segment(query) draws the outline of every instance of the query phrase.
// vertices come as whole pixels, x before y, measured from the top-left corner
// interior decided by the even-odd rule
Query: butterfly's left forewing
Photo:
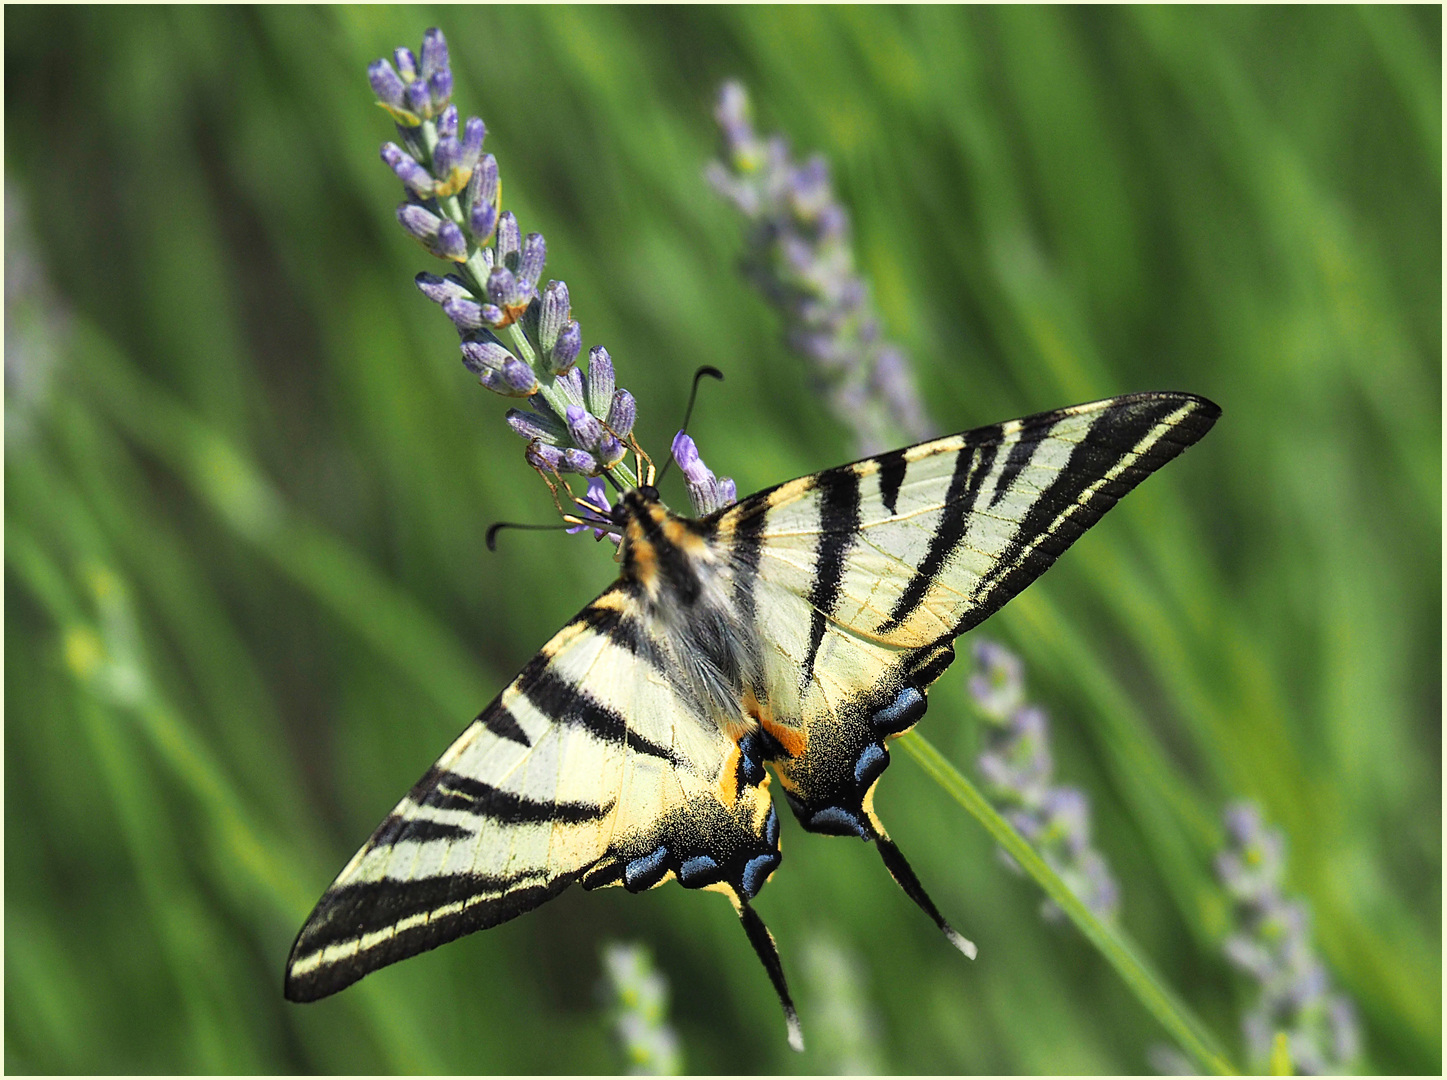
[[[388,816],[324,894],[294,944],[286,975],[286,997],[300,1002],[326,996],[385,965],[524,913],[579,881],[587,888],[619,884],[636,892],[675,877],[692,886],[716,886],[748,900],[778,863],[778,824],[762,785],[763,770],[739,761],[738,747],[684,695],[652,649],[628,591],[614,586],[556,635],[502,694],[472,723]]]

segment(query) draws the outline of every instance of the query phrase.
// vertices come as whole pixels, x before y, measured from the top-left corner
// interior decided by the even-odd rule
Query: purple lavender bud
[[[1089,804],[1084,792],[1072,787],[1057,787],[1049,790],[1041,800],[1041,809],[1047,818],[1051,829],[1060,835],[1072,855],[1078,856],[1089,843]]]
[[[790,180],[788,191],[791,204],[795,214],[804,220],[813,220],[831,199],[828,163],[822,156],[816,154],[801,168],[795,171]]]
[[[479,160],[474,170],[467,194],[470,206],[475,213],[480,203],[496,208],[499,185],[499,174],[496,160],[493,154],[484,154]],[[493,223],[497,222],[494,211]]]
[[[631,432],[636,420],[637,410],[635,398],[625,389],[616,390],[607,417],[608,427],[621,438],[626,438]]]
[[[491,237],[497,223],[497,208],[491,201],[480,201],[474,200],[471,204],[469,215],[469,228],[473,236],[479,244],[485,244]],[[476,179],[477,169],[472,175]]]
[[[557,377],[554,386],[559,389],[570,405],[585,408],[583,379],[580,371],[575,367]]]
[[[518,278],[524,283],[527,293],[532,294],[545,266],[546,246],[544,238],[541,233],[530,233],[524,242],[520,258]]]
[[[459,114],[455,105],[450,105],[439,114],[436,123],[439,137],[457,137],[459,128]]]
[[[1242,801],[1228,806],[1223,816],[1224,825],[1230,840],[1239,846],[1246,846],[1256,841],[1262,833],[1262,825],[1260,811],[1253,803]]]
[[[542,472],[555,474],[564,470],[564,459],[563,452],[555,447],[536,441],[530,443],[525,452],[525,458],[530,466]]]
[[[405,82],[411,82],[417,78],[417,65],[415,56],[409,48],[403,46],[394,50],[394,61],[401,78]]]
[[[421,66],[420,73],[423,78],[428,78],[436,72],[449,69],[449,52],[443,32],[438,28],[433,27],[424,32],[421,55]]]
[[[512,393],[519,396],[531,395],[538,389],[538,382],[535,374],[529,365],[516,358],[510,357],[504,362],[501,374],[503,380]]]
[[[415,79],[408,84],[405,93],[405,99],[407,110],[423,118],[431,116],[431,95],[427,83],[420,79]]]
[[[626,454],[626,450],[622,443],[611,434],[605,434],[595,451],[596,456],[602,461],[605,466],[611,466],[623,458]]]
[[[404,108],[406,84],[386,59],[378,59],[368,66],[368,79],[374,93],[379,101],[394,108]]]
[[[555,417],[531,411],[525,411],[513,408],[506,412],[506,421],[512,430],[522,438],[530,441],[536,439],[551,445],[558,445],[569,435],[565,425],[558,422]]]
[[[578,447],[591,451],[595,450],[603,438],[604,430],[600,421],[585,409],[579,406],[569,405],[566,409],[565,419],[571,439]]]
[[[438,178],[445,181],[457,170],[461,167],[463,151],[461,142],[455,137],[443,137],[438,140],[433,152],[433,168]]]
[[[486,127],[482,119],[474,116],[468,118],[463,128],[462,141],[464,156],[463,160],[468,168],[476,167],[486,133]],[[449,111],[455,111],[455,107],[450,106]]]
[[[446,106],[451,99],[453,88],[453,78],[450,69],[444,69],[434,73],[428,80],[429,91],[433,110],[439,110]]]
[[[694,441],[682,430],[675,436],[671,448],[672,455],[683,472],[691,501],[697,514],[702,516],[712,512],[720,507],[720,494],[716,476],[701,459]]]
[[[408,188],[421,198],[429,198],[434,194],[435,183],[431,174],[411,156],[394,143],[388,142],[381,147],[380,154],[382,159]]]
[[[538,331],[538,339],[544,353],[550,353],[556,343],[558,336],[568,323],[570,311],[570,302],[566,283],[559,281],[550,281],[541,295]]]
[[[397,210],[397,217],[403,228],[412,236],[430,249],[435,242],[442,222],[440,218],[416,203],[402,203]]]
[[[615,370],[608,351],[602,346],[597,346],[590,350],[586,386],[586,398],[589,410],[597,416],[607,416],[611,407],[615,388]]]
[[[494,267],[490,273],[486,285],[488,298],[500,308],[505,308],[512,304],[518,291],[515,278],[512,272],[504,266],[499,265]]]
[[[569,370],[575,362],[581,350],[581,333],[579,325],[576,321],[570,321],[559,334],[551,353],[551,369],[559,372]]]
[[[601,470],[596,458],[591,454],[581,450],[569,448],[563,451],[563,470],[588,475],[595,475]]]
[[[718,484],[721,506],[730,506],[738,501],[737,486],[735,480],[730,477],[720,478]]]
[[[746,145],[754,142],[754,135],[749,116],[749,103],[747,95],[741,84],[731,80],[722,85],[714,115],[723,132],[731,154],[735,154]]]
[[[495,327],[500,326],[506,321],[507,317],[506,313],[500,308],[493,304],[482,304],[483,319],[489,324]]]
[[[458,278],[451,274],[440,277],[424,272],[416,276],[415,283],[421,292],[434,302],[441,305],[450,300],[473,300],[473,295],[468,287]]]
[[[487,373],[500,371],[508,360],[514,359],[509,351],[498,342],[486,341],[482,342],[465,342],[460,346],[464,365],[475,374],[481,376]]]
[[[1001,721],[1009,717],[1023,702],[1023,667],[1018,657],[992,641],[981,640],[974,643],[973,651],[975,663],[980,670],[969,679],[969,692],[983,712],[992,718]]]
[[[466,262],[467,250],[466,240],[460,227],[449,219],[443,219],[439,225],[436,246],[433,250],[435,254],[442,258],[457,262]]]
[[[480,330],[485,324],[482,305],[469,298],[451,298],[442,303],[443,311],[460,331]]]
[[[679,465],[685,476],[691,479],[702,479],[706,475],[711,475],[702,464],[695,442],[681,429],[676,435],[671,445],[671,454],[675,461]]]
[[[500,215],[497,228],[496,260],[498,265],[515,269],[521,249],[521,235],[516,216],[509,210]]]

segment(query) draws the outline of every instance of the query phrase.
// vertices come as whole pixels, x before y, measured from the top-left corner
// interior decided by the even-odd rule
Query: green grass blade
[[[1237,1073],[1214,1037],[1119,931],[1113,930],[1095,917],[1017,831],[993,808],[976,787],[915,730],[899,738],[899,743],[952,798],[973,815],[1012,858],[1035,880],[1113,966],[1141,1003],[1204,1070],[1220,1076]]]

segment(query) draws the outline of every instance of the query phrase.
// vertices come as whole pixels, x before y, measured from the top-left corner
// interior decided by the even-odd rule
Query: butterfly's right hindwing
[[[616,587],[604,593],[553,638],[516,679],[470,726],[393,810],[324,894],[293,945],[285,986],[287,998],[305,1002],[334,993],[375,969],[531,910],[579,880],[585,887],[619,884],[636,892],[675,877],[690,887],[720,886],[748,899],[778,863],[778,821],[769,805],[760,764],[741,760],[737,745],[680,693],[652,649],[626,590]]]

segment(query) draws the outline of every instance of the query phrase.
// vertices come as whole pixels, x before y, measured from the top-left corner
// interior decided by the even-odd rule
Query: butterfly
[[[1111,398],[945,437],[788,481],[697,520],[674,514],[649,484],[625,490],[609,514],[620,543],[621,576],[558,632],[407,793],[327,889],[293,943],[284,983],[287,999],[308,1002],[337,992],[374,970],[532,910],[574,884],[642,891],[670,881],[727,895],[784,1008],[790,1044],[801,1050],[802,1036],[775,942],[750,903],[780,863],[779,817],[770,795],[771,772],[804,830],[873,842],[902,889],[967,956],[975,950],[940,914],[873,809],[874,788],[889,762],[889,741],[914,726],[927,710],[926,692],[954,658],[953,641],[1017,595],[1129,490],[1208,432],[1221,410],[1199,396],[1164,391]]]

